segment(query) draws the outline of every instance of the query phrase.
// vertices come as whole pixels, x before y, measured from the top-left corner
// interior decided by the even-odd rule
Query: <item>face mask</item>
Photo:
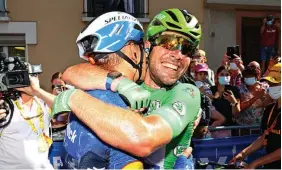
[[[280,98],[281,96],[281,86],[276,86],[272,87],[269,87],[269,95],[272,99],[276,100]]]
[[[194,79],[195,77],[195,73],[194,72],[190,72],[191,75]]]
[[[228,85],[230,82],[230,78],[232,77],[228,76],[219,76],[219,79],[218,80],[221,85]]]
[[[231,62],[230,65],[230,69],[233,70],[238,70],[237,64],[233,62]]]
[[[249,85],[250,86],[255,84],[256,82],[256,78],[254,77],[250,77],[252,78],[244,78],[244,83],[245,81],[246,85]]]
[[[267,21],[267,25],[272,25],[272,21]]]

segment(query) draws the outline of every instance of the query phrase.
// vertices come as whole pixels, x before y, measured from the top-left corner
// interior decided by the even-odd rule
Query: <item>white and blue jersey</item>
[[[87,169],[88,168],[99,168],[120,169],[126,165],[127,163],[136,161],[137,159],[112,147],[104,142],[82,122],[72,113],[70,113],[70,120],[66,132],[64,140],[64,146],[68,155],[67,154],[66,161],[67,165],[71,168]],[[96,90],[88,91],[88,94],[106,103],[107,103],[124,108],[128,107],[123,101],[118,94],[110,91]]]

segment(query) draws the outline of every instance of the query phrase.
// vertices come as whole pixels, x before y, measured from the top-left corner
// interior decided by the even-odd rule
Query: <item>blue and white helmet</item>
[[[87,55],[94,53],[104,53],[104,54],[117,52],[121,49],[130,41],[138,42],[142,42],[144,34],[143,28],[139,21],[134,17],[126,13],[122,12],[108,12],[89,22],[89,23],[81,32],[78,37],[76,41],[79,49],[79,55],[83,60],[88,60]]]

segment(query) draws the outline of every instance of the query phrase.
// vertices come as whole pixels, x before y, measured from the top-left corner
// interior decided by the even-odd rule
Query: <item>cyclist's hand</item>
[[[244,157],[241,151],[240,153],[235,156],[230,162],[229,160],[229,164],[231,164],[235,163],[239,161],[243,161]]]
[[[117,91],[126,103],[134,110],[138,110],[142,108],[146,108],[148,107],[150,103],[150,98],[149,100],[150,94],[147,90],[146,90],[141,87],[134,82],[126,78],[125,78],[121,80],[120,81],[117,87]]]
[[[52,108],[52,114],[53,116],[60,113],[64,112],[68,112],[71,111],[69,104],[69,101],[71,97],[77,90],[75,89],[69,89],[71,90],[67,90],[62,92],[58,95],[55,97]]]

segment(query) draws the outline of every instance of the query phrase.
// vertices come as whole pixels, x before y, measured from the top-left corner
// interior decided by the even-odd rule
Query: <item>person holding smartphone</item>
[[[229,72],[228,67],[224,66],[222,66],[218,68],[216,76],[217,81],[216,85],[211,87],[211,90],[214,96],[217,96],[213,99],[212,103],[216,110],[220,112],[225,118],[224,126],[232,126],[233,124],[232,118],[237,116],[240,112],[240,94],[238,88],[235,86],[230,85],[230,82],[231,76]],[[212,132],[212,137],[226,137],[231,136],[231,131],[229,130],[225,130],[227,131],[221,131],[213,133]]]
[[[280,25],[277,21],[276,23],[275,20],[273,16],[272,15],[268,15],[267,17],[263,19],[263,23],[261,27],[260,34],[261,32],[261,48],[260,52],[261,56],[261,69],[263,74],[265,72],[265,68],[267,68],[266,61],[269,60],[270,57],[275,56],[276,52],[275,51],[276,42],[278,34],[278,33],[280,30]]]

